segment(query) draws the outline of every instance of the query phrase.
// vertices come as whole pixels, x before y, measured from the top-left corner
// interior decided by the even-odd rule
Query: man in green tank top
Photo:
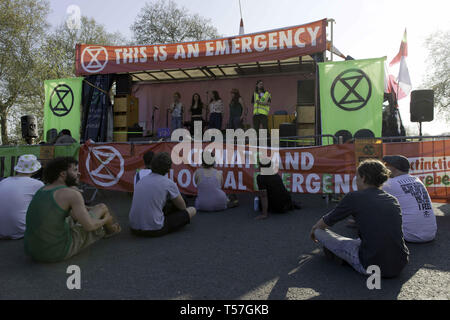
[[[65,260],[77,254],[85,248],[102,238],[111,236],[121,231],[120,225],[114,220],[105,204],[100,204],[88,209],[80,192],[75,187],[79,182],[78,162],[74,159],[69,157],[59,157],[49,162],[44,170],[44,179],[48,184],[36,192],[29,206],[26,217],[26,229],[24,238],[25,252],[37,261],[46,262],[55,262]]]

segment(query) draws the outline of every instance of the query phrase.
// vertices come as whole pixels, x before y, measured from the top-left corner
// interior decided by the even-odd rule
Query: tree
[[[3,144],[9,144],[8,133],[8,117],[13,106],[24,102],[32,95],[33,91],[32,83],[34,66],[34,60],[39,48],[40,40],[44,38],[45,31],[48,26],[46,20],[49,10],[48,2],[44,0],[4,0],[0,2],[0,128],[0,137]]]
[[[97,23],[94,19],[82,16],[80,20],[80,29],[72,28],[66,22],[59,25],[52,31],[47,31],[46,35],[42,37],[39,48],[34,54],[32,68],[29,72],[33,75],[28,78],[26,85],[27,89],[27,99],[18,102],[11,108],[17,112],[12,112],[9,116],[11,124],[19,124],[20,116],[25,114],[34,115],[38,118],[38,123],[43,123],[43,108],[45,100],[44,81],[50,79],[68,78],[75,76],[75,48],[77,43],[86,43],[104,45],[119,45],[127,42],[120,33],[108,33],[103,26]],[[9,132],[16,140],[20,141],[20,128],[14,127]],[[41,136],[43,127],[39,126]],[[8,137],[5,144],[9,141]]]
[[[450,107],[449,109],[450,101],[450,44],[448,40],[450,37],[450,30],[435,32],[426,39],[425,44],[429,52],[428,55],[428,71],[423,86],[426,88],[433,89],[434,91],[435,104],[437,112],[441,114],[446,121],[450,121]]]
[[[154,44],[171,43],[191,41],[211,39],[218,38],[219,36],[217,29],[211,25],[211,21],[196,14],[190,14],[186,8],[180,7],[171,0],[154,1],[147,4],[141,10],[131,28],[134,36],[134,42],[141,45],[148,44]]]

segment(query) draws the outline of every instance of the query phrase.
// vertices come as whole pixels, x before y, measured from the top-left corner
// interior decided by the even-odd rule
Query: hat
[[[24,155],[20,156],[17,164],[14,168],[14,170],[20,173],[27,173],[25,174],[33,173],[37,171],[41,168],[41,164],[40,163],[35,155]]]
[[[395,168],[403,172],[409,172],[410,168],[410,164],[407,158],[403,156],[399,155],[393,155],[389,156],[384,156],[382,160],[386,163]]]

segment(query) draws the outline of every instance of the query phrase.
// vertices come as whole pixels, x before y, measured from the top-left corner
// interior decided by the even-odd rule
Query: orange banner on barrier
[[[211,40],[180,43],[142,46],[106,46],[86,44],[76,44],[76,75],[108,74],[122,72],[130,72],[146,70],[184,68],[274,60],[281,60],[293,57],[326,51],[326,18],[312,23],[269,31],[251,34]]]
[[[433,200],[440,200],[450,202],[450,140],[442,140],[419,142],[389,143],[383,145],[383,151],[384,155],[402,155],[408,158],[410,165],[410,174],[418,177],[424,184]]]
[[[354,144],[345,144],[304,148],[292,148],[282,149],[269,155],[278,166],[280,175],[288,191],[295,193],[308,193],[312,194],[331,193],[342,194],[357,190],[355,175],[356,161]],[[133,192],[133,182],[136,171],[144,167],[143,156],[147,151],[172,153],[173,148],[178,144],[162,142],[151,144],[93,144],[87,143],[82,146],[79,153],[81,180],[98,188],[130,192]],[[442,141],[411,143],[392,143],[383,145],[384,155],[403,154],[411,161],[411,174],[419,176],[426,186],[433,200],[450,201],[450,184],[449,179],[450,157],[446,157],[445,148],[450,144],[450,140]],[[234,147],[228,151],[224,145],[224,151],[215,150],[216,168],[223,173],[224,181],[224,191],[232,193],[250,192],[257,190],[256,177],[259,173],[256,159],[257,153],[248,148],[243,151]],[[170,179],[176,182],[181,192],[187,194],[196,194],[196,186],[193,178],[195,172],[200,166],[201,153],[207,144],[194,146],[186,156],[186,163],[174,164],[168,175]]]

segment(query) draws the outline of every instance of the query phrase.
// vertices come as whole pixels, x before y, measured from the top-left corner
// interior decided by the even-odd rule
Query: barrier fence
[[[448,154],[450,150],[450,136],[438,136],[434,137],[393,137],[356,140],[352,143],[336,144],[324,146],[271,148],[257,149],[247,145],[215,145],[216,168],[224,173],[224,190],[230,194],[257,191],[256,178],[260,171],[257,160],[261,153],[266,153],[278,167],[280,175],[289,191],[295,193],[326,194],[341,194],[356,190],[355,170],[359,161],[368,158],[380,158],[384,155],[402,154],[407,157],[411,164],[410,174],[417,176],[423,181],[434,201],[443,201],[450,202],[450,158]],[[134,175],[138,169],[143,168],[143,154],[150,150],[156,153],[164,151],[184,159],[183,163],[174,163],[168,176],[178,184],[181,193],[196,194],[196,187],[193,178],[195,170],[201,166],[201,151],[208,146],[212,146],[211,142],[194,142],[184,143],[174,142],[100,143],[89,142],[82,145],[0,147],[0,178],[12,175],[14,165],[21,154],[35,154],[42,162],[57,156],[69,156],[78,157],[82,181],[97,188],[132,192]],[[306,137],[283,137],[297,141],[306,138],[317,138],[316,135]],[[397,139],[401,142],[382,143],[390,139]],[[413,141],[420,139],[429,141]],[[336,142],[336,137],[330,137]]]

